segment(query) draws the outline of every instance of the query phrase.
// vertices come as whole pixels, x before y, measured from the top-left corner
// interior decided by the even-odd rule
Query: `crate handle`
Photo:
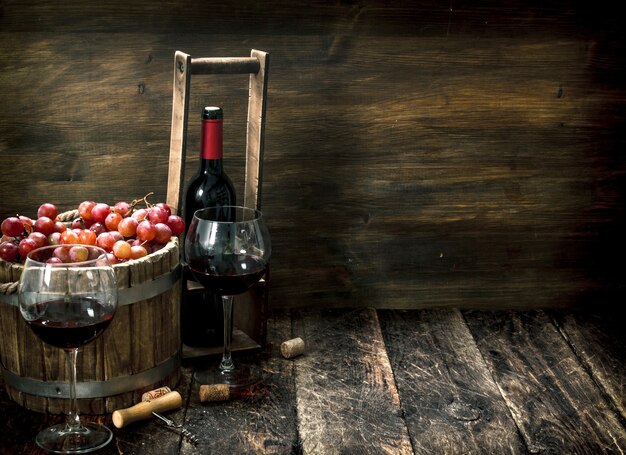
[[[266,104],[269,60],[269,54],[263,51],[252,49],[250,57],[194,58],[184,52],[176,51],[175,56],[172,113],[167,192],[166,202],[176,213],[180,213],[183,189],[191,76],[211,74],[250,74],[246,146],[246,161],[244,191],[244,206],[261,210],[262,165],[264,153]]]
[[[258,73],[261,68],[259,59],[255,57],[230,57],[226,58],[191,58],[191,70],[192,74],[243,74],[250,73],[254,74]]]

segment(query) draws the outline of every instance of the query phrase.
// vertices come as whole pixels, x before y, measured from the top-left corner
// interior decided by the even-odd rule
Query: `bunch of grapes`
[[[90,201],[82,201],[78,208],[78,217],[68,225],[60,220],[57,207],[50,203],[44,203],[39,207],[36,220],[23,216],[9,217],[3,220],[1,225],[2,237],[0,241],[0,259],[11,262],[23,262],[30,251],[46,245],[97,245],[106,251],[110,262],[114,264],[144,257],[166,245],[173,236],[177,236],[184,232],[185,224],[182,218],[171,213],[171,209],[164,203],[151,204],[146,201],[149,195],[129,203],[121,201],[112,206],[105,203]],[[69,248],[59,248],[57,257],[64,263],[72,260],[67,254]],[[138,207],[143,200],[145,207]]]

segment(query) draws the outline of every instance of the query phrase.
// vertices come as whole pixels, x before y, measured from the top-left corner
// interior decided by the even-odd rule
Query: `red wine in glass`
[[[266,271],[266,263],[262,258],[252,255],[233,254],[228,256],[226,260],[209,265],[209,262],[199,259],[191,261],[190,268],[194,276],[202,286],[208,289],[213,289],[223,295],[235,295],[240,294],[246,291],[254,284],[259,281]]]
[[[38,446],[49,452],[68,454],[88,453],[101,449],[113,439],[113,433],[105,425],[95,422],[81,422],[78,412],[76,381],[77,375],[76,360],[79,349],[100,336],[112,320],[118,304],[117,278],[104,250],[90,245],[52,245],[33,250],[28,255],[24,264],[19,283],[18,297],[20,313],[32,332],[48,345],[62,349],[66,354],[69,377],[68,389],[69,409],[66,421],[41,430],[35,440]],[[68,258],[66,262],[51,261],[51,257]]]
[[[235,387],[247,386],[260,380],[260,371],[254,364],[236,368],[231,355],[230,327],[232,322],[233,296],[242,294],[262,278],[266,272],[271,254],[271,240],[261,212],[255,209],[238,206],[221,206],[199,210],[195,212],[187,233],[184,248],[186,261],[194,277],[207,291],[221,293],[224,311],[224,352],[218,369],[198,370],[194,373],[194,380],[200,384],[211,384],[220,383]]]
[[[37,306],[41,316],[36,319],[27,322],[31,329],[43,342],[62,349],[72,349],[81,347],[98,337],[111,322],[112,316],[101,303],[87,297],[72,297],[68,300],[58,299],[39,303]]]

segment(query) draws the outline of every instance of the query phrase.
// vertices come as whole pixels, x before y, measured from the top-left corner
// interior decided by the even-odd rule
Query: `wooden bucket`
[[[143,392],[162,386],[175,387],[180,379],[181,347],[180,334],[180,265],[178,239],[172,239],[164,248],[141,259],[114,265],[119,287],[119,305],[112,323],[99,338],[79,350],[77,365],[77,394],[80,412],[86,414],[106,414],[116,409],[132,405],[140,401]],[[21,264],[10,264],[0,259],[0,366],[8,394],[14,401],[31,410],[52,413],[65,413],[69,411],[69,389],[65,355],[62,350],[46,345],[35,336],[20,315],[17,298],[17,285],[22,269]]]

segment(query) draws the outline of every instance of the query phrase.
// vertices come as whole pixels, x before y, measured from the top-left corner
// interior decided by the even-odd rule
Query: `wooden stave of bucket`
[[[161,386],[175,388],[180,378],[181,349],[180,330],[180,274],[181,270],[178,239],[174,238],[161,249],[141,259],[114,265],[120,293],[120,303],[112,322],[102,335],[79,351],[78,360],[77,394],[80,412],[86,414],[105,414],[140,401],[142,393]],[[0,285],[4,292],[0,292],[0,365],[8,395],[17,403],[34,411],[52,413],[67,413],[69,409],[67,368],[64,352],[41,342],[23,320],[18,309],[14,283],[18,281],[22,268],[21,264],[11,264],[0,260]]]

